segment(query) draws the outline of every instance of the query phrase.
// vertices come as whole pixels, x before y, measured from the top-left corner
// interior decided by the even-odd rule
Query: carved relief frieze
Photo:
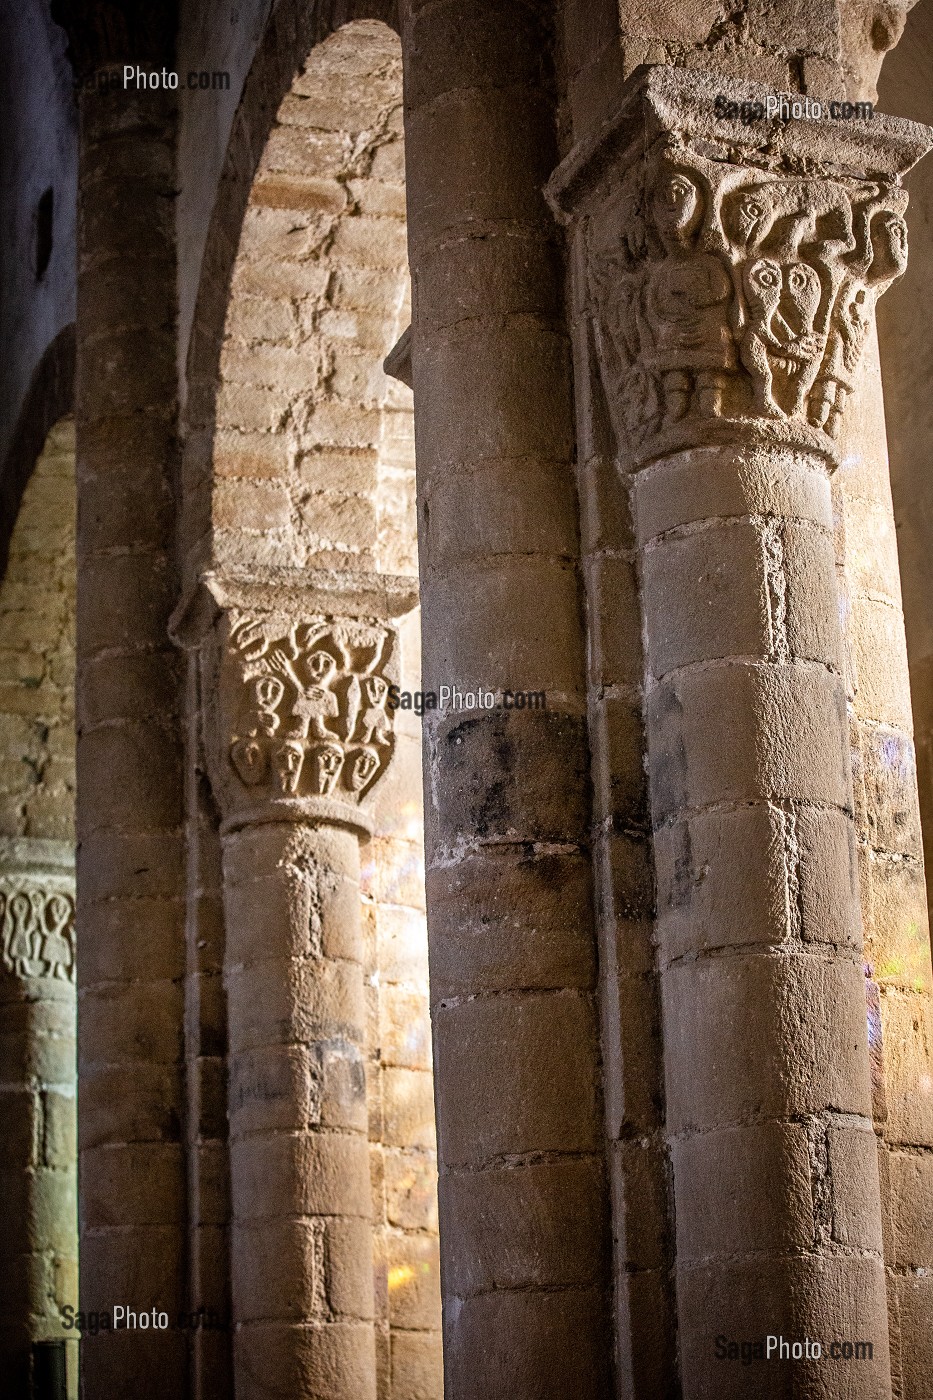
[[[386,705],[396,646],[396,631],[384,623],[322,617],[293,622],[278,617],[232,613],[225,616],[215,662],[216,702],[211,708],[216,782],[229,815],[235,819],[247,809],[259,820],[278,813],[336,815],[359,807],[389,764],[396,742]]]
[[[606,396],[623,452],[635,464],[685,446],[761,437],[818,449],[832,461],[842,412],[851,393],[878,297],[906,269],[906,203],[898,166],[912,163],[902,150],[919,140],[883,130],[838,132],[838,161],[828,161],[826,136],[819,121],[799,121],[758,132],[716,119],[712,85],[700,75],[669,71],[639,77],[632,87],[626,113],[596,148],[566,162],[550,185],[551,201],[564,218],[584,220],[582,291],[594,327]],[[850,155],[871,173],[853,172]]]
[[[0,877],[0,945],[4,967],[8,972],[21,979],[45,977],[74,982],[75,924],[75,906],[73,894],[60,889],[47,889],[37,885],[30,879],[18,876]]]

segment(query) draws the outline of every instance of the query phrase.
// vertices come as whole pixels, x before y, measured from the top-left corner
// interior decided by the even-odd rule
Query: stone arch
[[[73,322],[59,332],[46,349],[31,379],[0,475],[0,578],[5,574],[11,535],[19,512],[24,490],[51,430],[71,409],[74,390],[75,355],[75,328]]]
[[[274,20],[252,71],[235,125],[207,247],[190,348],[182,513],[187,600],[181,634],[211,594],[210,608],[245,594],[293,617],[300,591],[392,597],[390,611],[400,618],[400,686],[418,690],[417,550],[411,392],[383,371],[382,361],[409,323],[410,299],[407,269],[400,46],[394,32],[379,19],[360,18],[315,43],[282,93],[269,73]],[[379,1398],[441,1395],[435,1167],[423,871],[419,725],[399,714],[392,767],[374,799],[372,833],[363,843],[361,892],[367,1013],[366,1072],[373,1195],[377,1384]],[[189,1039],[188,1067],[199,1075],[214,1061],[222,1083],[222,1055],[209,1053],[211,986],[221,975],[220,950],[211,967],[201,958],[192,977],[202,1025]],[[193,1229],[192,1275],[197,1305],[224,1309],[230,1300],[211,1285],[226,1242],[211,1226]],[[191,818],[198,828],[202,888],[214,881],[213,899],[220,905],[217,811],[205,783]],[[223,1145],[194,1131],[189,1146],[205,1176]],[[202,1373],[217,1368],[212,1338],[195,1338]],[[189,923],[189,944],[197,942],[204,901]]]
[[[76,1112],[74,942],[75,740],[75,451],[73,419],[67,415],[49,428],[25,485],[9,538],[7,566],[0,587],[0,1116],[3,1142],[2,1189],[7,1208],[0,1314],[0,1354],[7,1382],[16,1393],[28,1393],[67,1367],[69,1398],[77,1393],[77,1346],[65,1328],[65,1306],[77,1307]],[[46,368],[46,394],[34,397],[39,418],[55,401],[56,375]]]

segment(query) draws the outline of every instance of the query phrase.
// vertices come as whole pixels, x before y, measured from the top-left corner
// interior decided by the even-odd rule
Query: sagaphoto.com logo
[[[419,717],[431,711],[459,711],[546,710],[547,696],[544,690],[535,691],[506,689],[496,690],[480,686],[470,690],[462,690],[452,683],[430,690],[409,691],[392,684],[389,688],[387,706],[390,711],[411,711]]]

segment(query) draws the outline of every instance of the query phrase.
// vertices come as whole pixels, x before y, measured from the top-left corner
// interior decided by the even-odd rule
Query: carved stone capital
[[[318,820],[369,830],[367,799],[390,763],[396,742],[387,701],[389,686],[397,679],[398,633],[385,621],[319,614],[295,619],[293,614],[232,610],[223,611],[200,650],[205,745],[211,779],[227,830],[258,822]]]
[[[53,983],[73,984],[75,979],[74,850],[60,842],[22,838],[0,840],[0,959],[6,972],[19,981],[49,979]]]
[[[851,391],[877,299],[907,265],[906,196],[900,177],[932,144],[929,129],[896,119],[833,120],[829,116],[743,120],[727,111],[764,112],[768,93],[760,87],[694,71],[660,68],[634,74],[619,114],[590,145],[571,154],[549,182],[549,198],[561,218],[581,227],[583,268],[578,290],[593,321],[604,385],[620,449],[633,467],[691,446],[769,441],[816,451],[832,465],[841,414]]]

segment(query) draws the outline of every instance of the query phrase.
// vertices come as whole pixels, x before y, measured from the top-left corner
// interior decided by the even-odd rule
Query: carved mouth
[[[779,309],[774,314],[772,321],[772,327],[776,335],[783,343],[788,345],[799,339],[803,332],[802,318],[799,318],[799,324],[795,326]]]

